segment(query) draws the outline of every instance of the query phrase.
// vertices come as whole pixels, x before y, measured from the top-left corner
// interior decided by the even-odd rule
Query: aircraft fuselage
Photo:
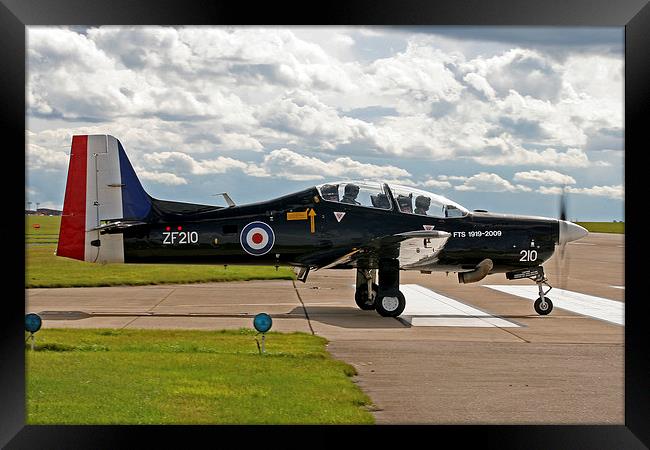
[[[315,187],[299,192],[265,202],[219,209],[192,215],[165,216],[157,221],[123,231],[125,263],[243,264],[264,265],[286,265],[320,267],[375,239],[407,231],[431,229],[450,233],[450,237],[439,254],[437,263],[428,270],[451,271],[471,270],[486,257],[494,262],[493,272],[502,272],[539,265],[551,257],[558,239],[558,220],[548,218],[474,212],[462,217],[440,218],[403,213],[396,208],[385,210],[321,200]],[[262,222],[270,228],[273,241],[272,245],[257,252],[243,243],[245,226],[255,222]],[[377,259],[370,257],[339,268],[360,267],[377,268]]]

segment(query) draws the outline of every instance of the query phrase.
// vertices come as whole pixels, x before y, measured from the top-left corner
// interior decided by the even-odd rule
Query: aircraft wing
[[[323,269],[341,266],[356,265],[364,260],[368,263],[381,258],[398,258],[401,269],[416,269],[425,270],[429,267],[436,264],[438,256],[451,234],[444,231],[425,230],[423,231],[417,230],[386,236],[372,240],[368,244],[355,249],[322,267]]]

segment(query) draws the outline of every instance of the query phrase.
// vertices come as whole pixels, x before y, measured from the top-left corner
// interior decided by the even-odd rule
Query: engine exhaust
[[[474,270],[467,272],[462,272],[458,274],[459,283],[464,283],[462,284],[477,282],[481,280],[491,271],[493,267],[493,263],[491,259],[485,259],[479,263]]]

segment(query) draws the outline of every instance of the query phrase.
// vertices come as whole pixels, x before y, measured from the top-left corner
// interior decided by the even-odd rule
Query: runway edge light
[[[265,333],[271,329],[272,325],[272,319],[270,315],[266,313],[259,313],[254,317],[253,324],[254,328],[258,331],[258,334],[262,332],[262,343],[260,349],[260,344],[256,337],[256,341],[260,354],[265,353]]]
[[[34,313],[29,313],[25,315],[25,331],[30,332],[29,340],[31,337],[31,350],[34,351],[34,341],[35,339],[34,334],[39,331],[42,325],[42,319],[38,314]]]
[[[267,332],[271,329],[272,323],[272,319],[270,315],[266,313],[258,313],[254,318],[253,324],[255,328],[258,332],[263,333]]]

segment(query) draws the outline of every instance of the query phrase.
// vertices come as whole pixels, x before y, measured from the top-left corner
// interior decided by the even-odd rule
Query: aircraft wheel
[[[396,317],[400,315],[403,311],[405,309],[406,303],[405,297],[401,291],[397,291],[397,295],[393,294],[378,297],[375,302],[375,306],[377,311],[381,316],[386,317]]]
[[[541,297],[539,297],[534,303],[534,308],[536,312],[540,315],[545,315],[549,314],[552,310],[553,308],[553,304],[549,298],[545,296],[545,300],[543,303]]]
[[[375,310],[375,301],[377,297],[378,290],[378,286],[376,283],[372,283],[372,301],[368,301],[367,295],[368,291],[366,285],[362,288],[356,290],[355,295],[355,301],[358,307],[363,310]]]

